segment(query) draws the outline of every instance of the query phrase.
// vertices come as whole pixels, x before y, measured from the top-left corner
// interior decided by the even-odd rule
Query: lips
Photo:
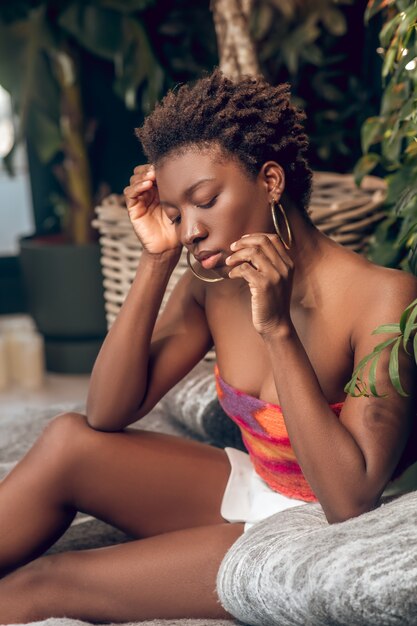
[[[201,264],[205,269],[212,269],[218,264],[222,257],[222,252],[210,251],[203,251],[198,254],[194,256]]]

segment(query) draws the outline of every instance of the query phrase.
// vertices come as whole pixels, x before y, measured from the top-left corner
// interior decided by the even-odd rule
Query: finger
[[[144,173],[138,173],[131,176],[129,181],[131,186],[132,185],[142,181],[149,180],[150,180],[156,183],[156,178],[155,173],[151,172],[146,172]]]
[[[134,174],[142,174],[140,175],[149,174],[155,174],[155,169],[153,164],[143,164],[137,166],[133,169]]]
[[[123,191],[124,195],[129,198],[135,198],[146,190],[151,189],[153,185],[152,180],[143,180],[132,185],[127,186]]]
[[[288,267],[292,268],[292,260],[286,252],[285,248],[282,244],[277,235],[265,233],[255,233],[253,234],[243,235],[241,239],[233,243],[230,247],[232,251],[236,250],[236,251],[251,247],[262,249],[265,255],[271,262],[275,266],[280,267],[283,262],[287,269]]]
[[[123,191],[128,209],[131,205],[132,206],[142,199],[147,205],[151,199],[149,192],[152,190],[152,181],[142,181],[135,185],[131,185],[123,190]]]
[[[247,262],[244,262],[231,270],[228,275],[231,279],[239,278],[243,278],[248,282],[254,283],[258,282],[261,275],[258,271]]]
[[[273,261],[265,254],[263,249],[258,246],[251,246],[243,248],[226,258],[225,263],[231,268],[236,266],[245,262],[250,262],[254,268],[262,272],[266,273],[275,268]]]

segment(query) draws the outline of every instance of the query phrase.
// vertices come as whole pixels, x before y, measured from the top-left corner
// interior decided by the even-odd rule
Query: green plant
[[[98,182],[93,185],[89,155],[94,147],[96,119],[85,119],[82,84],[84,69],[80,60],[84,50],[114,66],[114,89],[128,109],[137,113],[138,123],[165,91],[177,83],[195,78],[218,62],[215,31],[208,0],[179,0],[169,3],[152,0],[20,0],[13,3],[3,3],[0,7],[0,83],[11,93],[18,126],[18,141],[27,137],[43,164],[55,172],[64,192],[49,196],[62,229],[70,241],[81,242],[98,236],[90,227]],[[320,95],[320,106],[309,107],[307,113],[313,153],[318,155],[314,165],[323,168],[332,164],[352,161],[354,131],[366,109],[366,88],[352,75],[344,85],[339,81],[344,74],[339,64],[342,55],[333,51],[334,45],[347,31],[346,17],[338,4],[352,4],[354,0],[314,0],[291,2],[284,0],[263,0],[252,5],[251,30],[265,76],[274,83],[289,79],[292,83],[295,101],[303,107]],[[11,170],[13,150],[5,160]]]
[[[23,138],[28,138],[37,152],[42,163],[50,165],[56,158],[55,169],[66,194],[57,201],[57,210],[61,209],[62,227],[69,241],[80,245],[96,238],[90,221],[95,213],[86,128],[80,82],[79,49],[84,47],[101,58],[112,60],[115,70],[114,90],[124,99],[127,107],[135,108],[139,86],[141,90],[143,109],[150,110],[161,91],[164,74],[156,59],[140,18],[141,12],[153,4],[154,0],[92,0],[87,3],[74,1],[58,2],[51,0],[32,2],[28,1],[2,8],[0,14],[0,83],[11,93],[18,126],[16,143],[4,161],[11,171],[14,148]]]
[[[385,87],[379,116],[370,118],[364,124],[362,130],[362,143],[364,154],[355,168],[355,176],[358,184],[365,174],[373,170],[379,163],[387,172],[388,195],[387,199],[388,215],[377,230],[369,255],[374,262],[390,266],[398,266],[417,275],[417,2],[404,0],[369,0],[365,17],[367,21],[383,9],[388,10],[386,21],[380,33],[381,48],[377,51],[385,56],[381,74]],[[394,387],[400,395],[407,396],[401,384],[398,355],[401,348],[417,361],[417,300],[413,300],[402,313],[399,323],[383,325],[374,330],[372,334],[397,333],[393,337],[377,345],[371,353],[365,356],[354,370],[352,377],[345,387],[345,392],[353,396],[368,396],[381,397],[377,391],[375,382],[378,362],[383,350],[390,347],[389,376]],[[364,370],[369,365],[369,388],[364,379]],[[413,353],[409,352],[408,347],[412,340]],[[369,148],[379,146],[379,152]]]
[[[380,33],[380,47],[377,51],[383,56],[382,77],[384,88],[379,115],[367,119],[363,125],[361,135],[364,154],[357,164],[354,171],[357,182],[378,165],[385,172],[388,186],[387,204],[387,217],[377,228],[368,253],[369,258],[376,263],[392,267],[399,267],[417,273],[417,2],[413,0],[371,0],[368,4],[365,16],[367,22],[385,8],[386,19]]]
[[[372,334],[377,334],[396,333],[396,336],[389,339],[377,345],[372,352],[363,358],[355,369],[350,380],[345,387],[345,392],[355,397],[364,396],[384,397],[388,394],[378,394],[376,387],[376,373],[378,362],[383,350],[392,345],[389,363],[389,374],[391,382],[398,393],[403,396],[408,396],[401,385],[398,354],[401,347],[410,355],[409,344],[412,341],[414,359],[417,361],[417,298],[407,306],[401,317],[399,323],[382,325],[375,329]],[[364,379],[364,371],[368,364],[370,364],[369,373],[369,388]]]
[[[290,80],[294,101],[307,112],[306,128],[311,144],[310,159],[314,168],[344,171],[349,171],[360,154],[359,136],[361,124],[374,110],[371,87],[368,83],[360,61],[360,53],[356,55],[352,46],[351,30],[358,15],[362,15],[357,0],[293,0],[264,0],[255,4],[252,14],[252,30],[263,73],[272,83]],[[361,49],[361,39],[359,34],[357,46]]]

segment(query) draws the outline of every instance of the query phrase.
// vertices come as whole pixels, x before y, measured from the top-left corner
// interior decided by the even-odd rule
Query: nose
[[[206,229],[202,223],[192,219],[183,219],[182,223],[181,236],[181,241],[185,246],[189,246],[193,245],[202,239],[206,238],[208,234]]]

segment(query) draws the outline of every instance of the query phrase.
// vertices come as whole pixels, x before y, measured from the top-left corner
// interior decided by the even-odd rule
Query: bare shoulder
[[[363,259],[357,269],[358,273],[356,307],[356,330],[368,331],[370,326],[374,328],[379,325],[393,323],[398,323],[402,313],[407,306],[417,298],[417,277],[403,270],[382,267]]]

